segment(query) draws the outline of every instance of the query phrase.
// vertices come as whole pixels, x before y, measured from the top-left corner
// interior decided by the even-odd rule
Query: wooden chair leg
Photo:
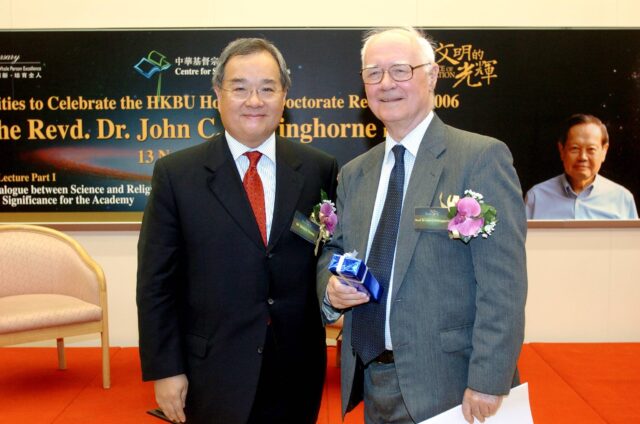
[[[103,331],[101,334],[102,356],[102,370],[103,388],[106,389],[110,388],[110,367],[109,346],[108,331]]]
[[[64,346],[64,339],[62,338],[58,338],[56,339],[58,358],[58,369],[62,370],[66,369],[66,360]]]

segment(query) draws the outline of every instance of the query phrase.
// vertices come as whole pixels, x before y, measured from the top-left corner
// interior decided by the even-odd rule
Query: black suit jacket
[[[240,177],[224,136],[218,135],[203,144],[177,152],[157,161],[154,171],[151,192],[144,215],[138,246],[138,274],[137,295],[142,373],[146,381],[185,373],[189,380],[186,414],[190,423],[245,423],[255,396],[262,359],[262,351],[269,321],[277,343],[277,354],[290,363],[290,374],[282,376],[294,381],[292,404],[304,403],[314,423],[321,396],[326,360],[325,335],[315,295],[315,265],[314,246],[289,230],[296,210],[308,216],[319,201],[322,188],[334,199],[337,170],[336,160],[316,149],[276,137],[276,191],[274,212],[268,246],[264,246]]]

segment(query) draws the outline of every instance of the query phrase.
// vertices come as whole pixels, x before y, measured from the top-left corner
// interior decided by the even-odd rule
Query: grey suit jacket
[[[524,310],[527,287],[525,251],[526,219],[520,186],[508,148],[501,141],[449,127],[435,115],[421,143],[404,200],[398,238],[390,316],[390,327],[397,373],[404,401],[413,419],[419,422],[461,403],[465,388],[469,387],[480,392],[498,395],[507,394],[517,379],[516,367],[524,335]],[[380,144],[344,166],[339,175],[337,207],[340,221],[332,241],[326,245],[318,264],[318,296],[322,302],[329,276],[327,266],[332,254],[355,249],[364,256],[384,152],[384,145]],[[486,202],[496,206],[499,220],[494,233],[487,239],[477,238],[465,244],[459,240],[449,239],[447,231],[419,231],[414,228],[414,208],[440,206],[439,195],[462,194],[467,188],[483,194]],[[358,383],[362,369],[351,346],[351,310],[345,310],[342,351],[342,404],[343,415],[361,400],[361,387]]]

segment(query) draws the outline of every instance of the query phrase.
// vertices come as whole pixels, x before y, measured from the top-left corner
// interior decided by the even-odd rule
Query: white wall
[[[275,1],[185,0],[168,4],[149,1],[113,0],[107,2],[94,0],[0,0],[0,29],[102,28],[177,27],[297,27],[304,26],[327,27],[341,26],[358,27],[401,25],[443,27],[640,27],[640,3],[635,0],[606,1],[602,0],[473,1],[463,0],[456,2],[420,0],[402,0],[394,2],[376,0],[360,1],[325,0],[313,11],[309,2],[297,0]],[[529,296],[527,306],[526,341],[640,341],[640,278],[636,271],[640,258],[640,227],[628,228],[530,228],[527,244],[529,276]],[[136,249],[137,231],[69,231],[104,268],[108,284],[111,344],[115,346],[137,345],[135,296]],[[95,345],[96,339],[83,337],[69,340],[68,345]]]
[[[526,313],[526,341],[570,341],[575,342],[598,341],[640,341],[640,277],[637,272],[640,256],[640,227],[632,228],[601,229],[543,228],[530,229],[527,241],[529,288]]]
[[[563,228],[535,228],[529,230],[527,246],[529,281],[529,292],[527,304],[526,341],[587,341],[640,341],[640,278],[636,270],[640,261],[640,228],[583,229]],[[68,233],[76,238],[104,268],[108,280],[111,345],[128,346],[137,344],[135,294],[136,249],[137,232],[93,232],[75,231]],[[82,343],[93,344],[93,340],[85,338]]]
[[[185,0],[177,2],[164,2],[120,0],[101,1],[95,0],[0,0],[0,28],[107,28],[138,27],[237,27],[311,26],[322,27],[345,26],[389,26],[393,25],[486,27],[491,26],[530,26],[557,27],[578,26],[595,27],[638,26],[640,19],[640,6],[636,0],[519,0],[460,0],[456,1],[408,0],[391,1],[387,0],[326,0],[315,3],[297,0],[264,1],[254,0]]]

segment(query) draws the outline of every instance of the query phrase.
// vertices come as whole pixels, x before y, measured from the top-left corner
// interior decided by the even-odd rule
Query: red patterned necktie
[[[264,191],[261,179],[257,169],[257,165],[263,153],[256,151],[251,151],[243,154],[248,157],[250,162],[249,167],[244,176],[243,181],[243,185],[247,194],[265,246],[267,245],[266,228],[266,217]]]

